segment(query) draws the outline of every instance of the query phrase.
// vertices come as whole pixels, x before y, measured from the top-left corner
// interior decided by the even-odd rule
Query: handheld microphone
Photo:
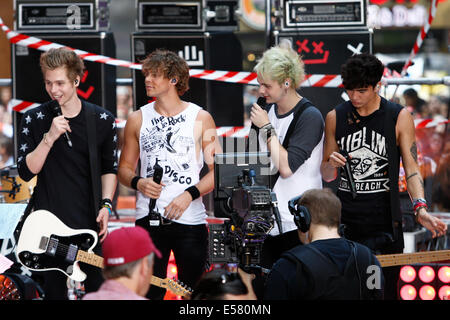
[[[281,234],[283,233],[281,218],[278,207],[278,200],[277,202],[276,194],[273,192],[271,192],[271,200],[273,209],[274,217],[275,215],[275,220],[277,224],[280,235]]]
[[[153,181],[159,184],[161,182],[163,174],[163,169],[158,163],[158,161],[157,160],[153,168],[154,170],[153,177]],[[155,207],[157,199],[150,198],[149,205],[149,213],[152,213]]]
[[[264,109],[266,107],[267,101],[266,103],[266,98],[264,97],[260,97],[258,98],[256,103],[262,108]]]
[[[53,100],[49,103],[51,103],[51,107],[53,111],[57,116],[61,116],[62,115],[61,108],[58,101],[57,100]],[[63,135],[69,147],[72,148],[72,142],[69,136],[67,130]]]
[[[340,153],[345,157],[347,161],[345,163],[344,170],[346,177],[347,177],[350,189],[353,199],[355,199],[357,195],[356,188],[352,172],[351,171],[348,154],[345,150],[341,150]]]

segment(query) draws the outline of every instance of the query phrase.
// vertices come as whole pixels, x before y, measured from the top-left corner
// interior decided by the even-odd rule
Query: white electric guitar
[[[22,227],[17,245],[16,256],[18,261],[27,268],[34,271],[45,271],[54,270],[62,272],[68,277],[75,281],[81,282],[86,279],[86,275],[79,267],[80,261],[103,269],[103,258],[93,253],[93,248],[96,246],[98,239],[97,233],[92,230],[86,229],[71,229],[50,212],[46,210],[35,210],[26,218]],[[190,295],[191,291],[178,282],[169,278],[163,279],[152,276],[151,284],[168,289],[177,295],[186,296]]]

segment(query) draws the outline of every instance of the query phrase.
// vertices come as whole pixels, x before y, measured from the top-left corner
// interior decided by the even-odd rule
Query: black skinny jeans
[[[206,224],[196,225],[186,225],[173,222],[167,225],[154,226],[150,227],[148,217],[137,219],[135,224],[144,228],[148,231],[155,245],[162,254],[161,260],[155,256],[153,274],[160,278],[166,278],[167,274],[167,268],[171,250],[173,251],[178,271],[178,280],[191,288],[193,288],[202,275],[206,270],[206,264],[208,253],[208,230]],[[146,297],[153,300],[163,300],[166,290],[153,285],[152,285]]]

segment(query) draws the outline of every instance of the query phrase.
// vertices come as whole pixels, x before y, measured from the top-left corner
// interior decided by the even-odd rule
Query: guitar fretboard
[[[380,263],[382,267],[385,267],[402,265],[418,263],[427,262],[442,261],[450,259],[450,250],[441,250],[437,251],[432,251],[409,253],[400,254],[396,254],[378,255],[376,256]]]
[[[97,255],[93,253],[86,252],[81,250],[78,250],[77,256],[76,260],[95,266],[100,267],[98,268],[103,268],[103,257]]]

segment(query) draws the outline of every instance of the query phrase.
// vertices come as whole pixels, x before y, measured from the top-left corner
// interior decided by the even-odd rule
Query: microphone
[[[52,100],[50,103],[53,111],[57,116],[61,116],[62,115],[61,108],[58,101],[56,100]],[[69,147],[72,148],[72,142],[69,136],[67,130],[63,135]]]
[[[163,174],[163,168],[158,164],[158,160],[157,160],[153,168],[154,170],[153,177],[153,181],[159,184],[161,182]],[[149,205],[149,213],[152,213],[154,208],[155,208],[156,202],[157,199],[150,198]]]
[[[270,193],[271,197],[271,199],[273,210],[274,208],[273,213],[275,217],[275,220],[277,224],[280,235],[281,234],[283,233],[282,223],[281,222],[281,217],[278,208],[278,202],[276,196],[277,195],[273,192]]]
[[[262,108],[265,109],[267,103],[266,102],[266,98],[264,97],[260,97],[258,98],[256,103]]]
[[[350,168],[349,159],[348,153],[344,150],[341,150],[340,153],[345,157],[347,161],[345,162],[344,171],[347,177],[349,184],[350,189],[353,199],[355,199],[357,195],[356,188],[352,173]]]

